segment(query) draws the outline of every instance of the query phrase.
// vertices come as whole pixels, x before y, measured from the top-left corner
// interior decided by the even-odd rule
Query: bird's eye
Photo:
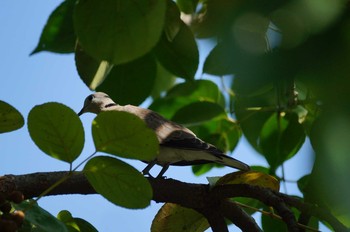
[[[106,98],[111,98],[107,95],[103,96]]]
[[[91,100],[95,97],[92,95],[90,95],[90,97],[89,95],[87,99],[90,101],[93,101]]]

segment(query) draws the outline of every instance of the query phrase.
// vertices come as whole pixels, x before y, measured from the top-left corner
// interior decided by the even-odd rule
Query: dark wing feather
[[[181,149],[194,150],[198,150],[207,152],[218,156],[219,157],[224,153],[212,145],[205,142],[194,135],[181,130],[178,130],[173,132],[166,137],[160,145],[163,146],[172,147]]]

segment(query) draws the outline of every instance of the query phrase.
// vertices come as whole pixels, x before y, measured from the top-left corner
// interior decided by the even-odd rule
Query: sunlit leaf
[[[209,224],[203,215],[199,213],[192,209],[185,208],[181,206],[171,203],[167,203],[162,206],[153,220],[151,228],[151,232],[170,232],[174,231],[193,232],[202,232],[209,228]]]
[[[24,224],[28,225],[31,229],[35,228],[34,232],[42,232],[53,231],[68,232],[68,230],[64,224],[64,223],[58,220],[58,219],[42,208],[35,202],[31,200],[26,200],[18,204],[17,203],[14,207],[15,209],[25,211],[25,219]]]
[[[101,1],[96,0],[90,1],[78,1],[74,14],[74,24],[77,35],[82,46],[86,52],[97,60],[105,60],[114,64],[120,64],[128,62],[140,57],[150,51],[155,46],[158,41],[164,26],[164,19],[166,8],[166,2],[162,0],[157,0],[153,1],[149,0],[132,1],[112,0]]]
[[[95,146],[97,151],[101,151],[122,157],[147,161],[153,160],[158,153],[159,145],[158,140],[153,130],[150,129],[141,119],[134,115],[126,112],[116,111],[109,112],[102,112],[95,118],[92,124],[92,133]]]
[[[42,51],[47,51],[59,53],[69,53],[74,52],[74,49],[76,41],[76,37],[73,25],[73,13],[76,1],[74,0],[66,0],[61,3],[51,14],[42,32],[39,43],[31,54],[31,55]]]
[[[9,104],[5,102],[0,100],[0,133],[3,133],[12,131],[16,130],[20,128],[24,125],[24,119],[20,112],[12,106]]]
[[[216,185],[239,184],[246,184],[263,187],[268,188],[269,188],[275,191],[279,191],[279,181],[274,177],[270,175],[264,173],[253,171],[244,172],[242,171],[237,171],[239,172],[235,172],[227,174],[221,178],[216,182]]]
[[[84,145],[84,131],[82,123],[76,113],[68,107],[59,103],[51,102],[35,106],[30,112],[28,116],[28,128],[31,138],[42,151],[52,157],[69,163],[73,162],[80,154]]]
[[[83,172],[95,190],[107,199],[117,205],[128,208],[144,208],[148,206],[152,198],[152,190],[151,186],[146,178],[144,178],[142,174],[131,166],[119,160],[109,157],[99,156],[91,159],[85,166]]]

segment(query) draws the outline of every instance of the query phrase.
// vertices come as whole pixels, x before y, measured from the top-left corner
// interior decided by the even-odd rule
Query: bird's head
[[[104,110],[104,109],[109,107],[111,106],[118,105],[105,93],[101,92],[97,92],[90,95],[85,99],[83,108],[81,110],[78,114],[78,116],[88,112],[97,114]]]

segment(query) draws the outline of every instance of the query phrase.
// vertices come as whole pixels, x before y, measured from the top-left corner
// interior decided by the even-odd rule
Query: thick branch
[[[235,203],[228,200],[225,200],[221,205],[221,211],[225,218],[229,219],[230,221],[242,230],[246,229],[248,231],[254,232],[258,232],[262,231],[254,219]]]
[[[212,189],[207,185],[186,183],[171,179],[156,179],[148,178],[153,190],[153,200],[157,202],[166,202],[175,203],[185,207],[194,209],[203,214],[208,220],[212,227],[217,228],[213,231],[225,231],[223,228],[223,217],[228,218],[230,220],[244,231],[260,231],[254,220],[237,206],[227,201],[226,198],[241,197],[247,197],[257,199],[269,206],[273,206],[278,213],[286,223],[290,231],[298,231],[298,227],[294,215],[286,205],[293,206],[302,212],[306,212],[323,220],[328,222],[336,231],[347,231],[349,230],[327,211],[313,205],[304,203],[293,197],[266,189],[261,187],[241,184],[242,185],[228,185],[218,186]],[[24,175],[7,175],[0,178],[0,192],[5,192],[9,193],[16,190],[22,192],[26,198],[33,198],[38,196],[47,189],[61,179],[67,176],[69,172],[51,172],[49,173],[36,173]],[[81,194],[95,194],[95,191],[81,172],[74,172],[66,181],[59,185],[46,195]]]

